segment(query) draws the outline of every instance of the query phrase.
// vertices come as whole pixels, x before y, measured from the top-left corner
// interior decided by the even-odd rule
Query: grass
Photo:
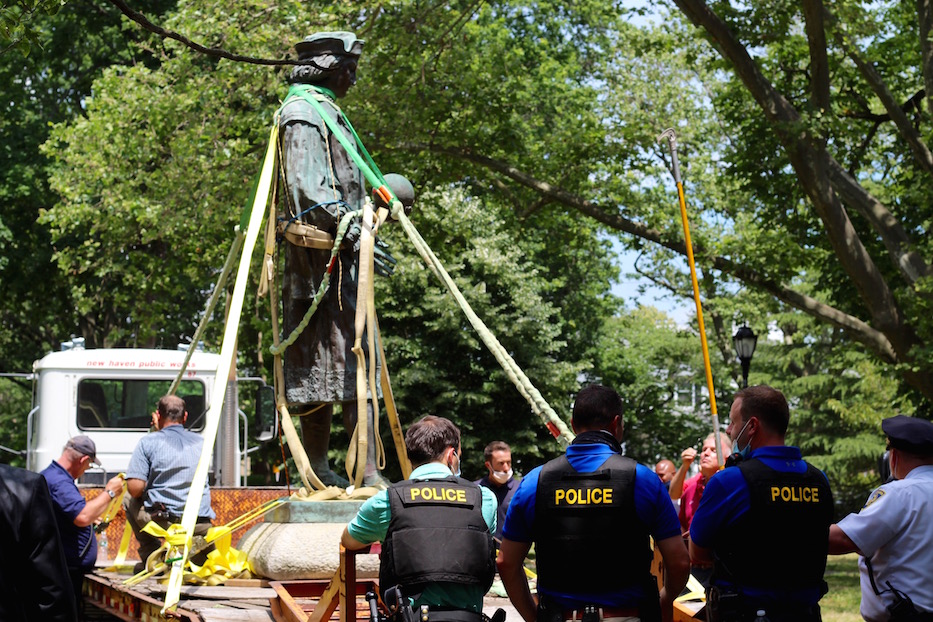
[[[861,598],[857,554],[852,553],[840,556],[828,556],[824,579],[828,582],[829,590],[820,602],[823,622],[858,622],[862,620],[859,611],[859,607]]]

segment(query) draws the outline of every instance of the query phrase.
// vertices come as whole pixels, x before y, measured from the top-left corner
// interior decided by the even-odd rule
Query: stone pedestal
[[[339,563],[339,544],[341,535],[346,525],[355,515],[363,501],[354,500],[302,501],[293,500],[267,515],[265,522],[252,527],[240,540],[237,548],[245,552],[254,572],[261,576],[275,580],[330,579],[337,570]],[[358,555],[357,559],[357,577],[369,578],[378,576],[379,560],[377,555]]]

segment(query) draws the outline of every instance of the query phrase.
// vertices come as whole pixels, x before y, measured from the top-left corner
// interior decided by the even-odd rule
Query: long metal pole
[[[718,416],[712,375],[698,282],[697,278],[693,251],[685,202],[683,185],[680,173],[677,153],[676,136],[674,128],[667,128],[657,139],[659,143],[667,141],[669,145],[672,159],[672,169],[678,192],[681,215],[685,236],[685,242],[693,289],[697,315],[710,404],[715,447],[719,464],[723,464],[723,453],[719,431],[720,424]]]

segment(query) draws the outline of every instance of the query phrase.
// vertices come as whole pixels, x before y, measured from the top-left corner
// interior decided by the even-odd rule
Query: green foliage
[[[26,422],[30,407],[32,384],[25,378],[0,378],[0,429],[4,430],[0,439],[0,443],[6,450],[0,448],[0,462],[20,467],[25,467],[25,456],[19,456],[12,452],[24,451],[26,444]]]
[[[49,161],[38,148],[48,138],[51,125],[81,114],[92,84],[104,66],[153,63],[149,39],[127,25],[115,8],[75,2],[55,2],[27,2],[3,3],[0,14],[0,102],[0,210],[0,289],[4,297],[0,312],[0,372],[28,372],[33,362],[88,325],[74,310],[68,272],[62,272],[52,259],[55,250],[48,228],[36,222],[40,210],[51,207],[58,199],[49,187]],[[25,449],[25,415],[29,409],[29,389],[3,390],[0,408],[0,443],[18,451]],[[138,7],[156,16],[175,4],[172,0],[147,0]],[[9,41],[16,41],[26,56],[6,47]],[[11,31],[10,20],[17,22]]]
[[[284,91],[283,71],[208,60],[166,41],[159,67],[115,67],[104,72],[86,103],[87,115],[57,126],[44,151],[57,159],[53,185],[63,199],[41,217],[56,242],[55,262],[67,277],[77,312],[87,319],[89,343],[120,346],[174,343],[189,336],[221,264],[249,182],[257,170],[272,113]],[[484,48],[456,44],[432,59],[399,55],[399,46],[411,48],[413,39],[401,25],[413,22],[425,37],[441,38],[458,12],[423,15],[419,8],[402,2],[371,14],[365,9],[347,16],[296,5],[253,8],[203,5],[185,7],[165,23],[199,41],[222,41],[226,47],[259,56],[277,56],[304,32],[342,28],[358,30],[368,19],[380,19],[382,38],[370,37],[360,72],[360,85],[343,104],[384,170],[401,170],[416,182],[420,196],[415,218],[425,237],[454,273],[472,304],[561,414],[566,414],[581,369],[596,346],[595,333],[614,304],[607,293],[613,273],[607,243],[596,238],[594,226],[543,205],[524,214],[522,222],[509,222],[522,203],[517,196],[504,199],[477,176],[463,176],[453,162],[426,160],[384,138],[382,129],[440,128],[449,121],[450,100],[431,107],[412,103],[400,121],[396,114],[405,99],[379,96],[387,84],[419,75],[402,63],[430,63],[431,91],[416,83],[411,102],[431,101],[463,80],[463,66],[474,66],[479,72],[459,93],[484,124],[450,125],[450,136],[475,128],[478,143],[507,140],[502,146],[523,151],[501,134],[533,112],[509,107],[509,93],[522,90],[528,106],[557,106],[569,86],[545,100],[520,72],[505,85],[487,72],[514,73],[508,65],[488,62]],[[400,407],[407,421],[429,412],[450,415],[465,428],[466,469],[481,473],[481,447],[491,438],[503,438],[516,446],[516,458],[537,462],[558,448],[466,324],[463,316],[390,226],[385,229],[401,265],[395,277],[380,286],[382,328]],[[579,46],[542,12],[524,13],[504,5],[482,9],[463,25],[463,33],[510,53],[513,60],[561,85],[575,69]],[[257,305],[240,343],[269,345],[267,312]],[[271,357],[260,348],[241,347],[241,367],[267,374]],[[500,108],[485,106],[475,94],[479,88],[502,88]],[[532,30],[562,40],[558,52],[528,36]],[[554,139],[543,128],[527,126],[542,143]],[[220,331],[215,325],[207,339],[216,346]],[[572,147],[572,140],[552,142],[552,149]],[[570,12],[565,23],[583,27]],[[291,20],[292,27],[284,34],[280,25]],[[595,16],[606,14],[594,4]]]
[[[64,0],[5,0],[0,6],[0,43],[5,44],[0,50],[0,54],[16,49],[24,57],[28,56],[34,47],[43,45],[40,30],[43,15],[56,15],[64,4]]]
[[[700,412],[708,412],[707,399],[693,393],[706,385],[698,337],[687,330],[678,329],[671,319],[653,307],[639,307],[606,322],[600,337],[600,346],[592,373],[597,374],[600,382],[619,391],[625,406],[625,438],[627,455],[652,466],[661,458],[676,459],[684,448],[692,446],[709,432],[710,423],[709,416],[701,417]]]

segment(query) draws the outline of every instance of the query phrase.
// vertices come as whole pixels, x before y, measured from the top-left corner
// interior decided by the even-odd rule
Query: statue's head
[[[311,61],[310,64],[295,66],[288,81],[294,83],[317,84],[334,90],[338,97],[342,97],[355,81],[356,65],[361,55],[364,41],[357,39],[354,33],[343,31],[314,33],[294,45],[300,61]]]

